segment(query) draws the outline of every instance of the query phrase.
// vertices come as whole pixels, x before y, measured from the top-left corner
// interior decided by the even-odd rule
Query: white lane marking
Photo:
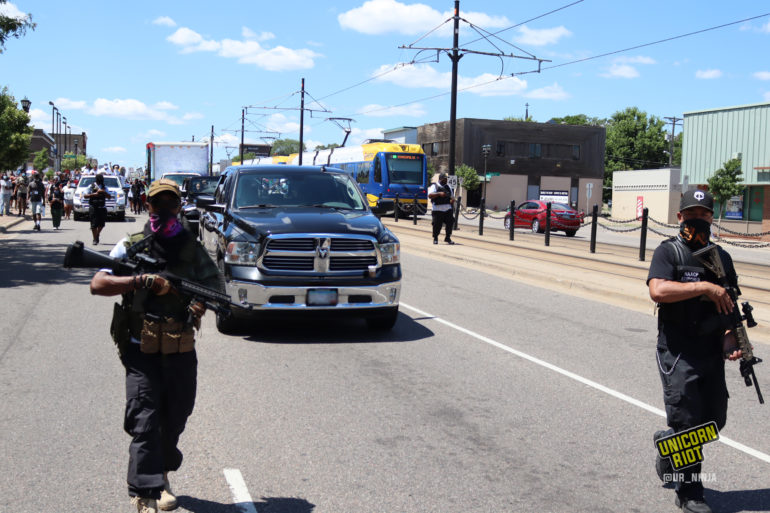
[[[662,417],[666,416],[665,411],[647,404],[641,401],[591,380],[530,355],[512,348],[496,341],[409,305],[400,301],[400,305],[419,314],[420,316],[431,319],[486,343],[553,371],[619,399],[647,411]],[[719,440],[727,445],[765,462],[770,463],[770,455],[764,453],[719,434]]]
[[[252,498],[249,493],[241,474],[238,469],[224,469],[223,472],[233,495],[234,504],[241,513],[257,513]]]

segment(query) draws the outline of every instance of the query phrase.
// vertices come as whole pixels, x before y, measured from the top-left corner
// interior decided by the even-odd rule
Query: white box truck
[[[195,142],[149,142],[147,146],[147,164],[146,175],[150,182],[160,178],[167,174],[184,175],[194,174],[199,175],[209,175],[209,143]]]

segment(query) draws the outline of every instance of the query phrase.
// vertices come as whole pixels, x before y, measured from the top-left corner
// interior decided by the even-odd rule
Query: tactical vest
[[[436,192],[444,192],[448,195],[434,198],[430,199],[434,205],[440,205],[449,204],[451,201],[451,188],[447,185],[442,185],[438,183],[436,185]]]
[[[95,197],[89,198],[89,206],[96,208],[104,208],[106,205],[106,198],[101,195]],[[95,183],[90,186],[91,188],[90,193],[94,193],[106,187],[101,187]]]
[[[700,336],[712,334],[724,330],[724,325],[714,303],[705,297],[701,296],[672,303],[659,304],[659,318],[663,323],[674,327],[683,334],[690,336]],[[675,280],[682,283],[691,282],[706,281],[717,283],[715,276],[702,265],[682,240],[675,236],[663,242],[673,252],[675,265]]]

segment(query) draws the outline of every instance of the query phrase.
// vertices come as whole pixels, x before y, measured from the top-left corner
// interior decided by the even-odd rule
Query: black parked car
[[[314,312],[325,317],[337,314],[350,315],[364,318],[372,329],[388,330],[396,323],[401,283],[400,246],[397,237],[382,224],[354,181],[341,170],[325,167],[271,165],[249,167],[241,166],[230,168],[220,178],[212,203],[199,200],[198,206],[206,210],[201,219],[201,237],[204,246],[224,272],[227,294],[244,308],[236,308],[231,317],[217,316],[217,327],[224,332],[235,330],[257,312],[296,316]],[[385,210],[389,206],[383,204],[377,208]]]
[[[185,178],[182,185],[183,203],[183,215],[187,220],[193,233],[199,234],[199,224],[200,212],[197,207],[199,198],[203,198],[211,204],[218,181],[218,177],[198,176]]]

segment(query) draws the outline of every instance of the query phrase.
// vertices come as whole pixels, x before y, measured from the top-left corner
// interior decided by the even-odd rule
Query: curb
[[[8,229],[12,228],[18,225],[27,220],[27,219],[26,215],[25,217],[18,217],[10,222],[6,223],[0,224],[0,233],[7,233]]]

